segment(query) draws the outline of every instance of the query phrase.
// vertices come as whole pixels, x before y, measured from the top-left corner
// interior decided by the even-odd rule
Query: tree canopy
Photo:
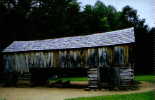
[[[137,29],[142,29],[148,32],[148,26],[144,25],[145,21],[144,19],[139,19],[139,16],[137,15],[137,11],[132,8],[128,6],[124,7],[122,11],[118,11],[112,6],[111,5],[107,6],[103,3],[101,1],[97,1],[94,6],[90,5],[85,6],[83,11],[80,10],[80,3],[75,0],[2,0],[0,3],[0,24],[2,35],[1,33],[2,40],[8,40],[12,41],[17,40],[32,40],[37,39],[52,38],[59,37],[76,35],[91,34],[97,32],[102,32],[115,30],[133,26]],[[3,35],[8,34],[5,36]]]

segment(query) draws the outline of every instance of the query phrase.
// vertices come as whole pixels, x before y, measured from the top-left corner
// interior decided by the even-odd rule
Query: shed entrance
[[[88,70],[88,87],[91,88],[107,88],[112,89],[116,88],[129,87],[131,86],[134,78],[133,75],[133,69],[130,67],[117,67],[105,66],[101,66],[103,67],[92,68]]]

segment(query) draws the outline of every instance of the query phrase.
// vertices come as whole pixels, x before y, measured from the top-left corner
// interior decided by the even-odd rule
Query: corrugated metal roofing
[[[53,39],[42,40],[28,41],[15,41],[6,48],[3,52],[14,52],[27,51],[31,51],[48,50],[65,49],[80,48],[93,47],[102,46],[106,46],[122,44],[131,43],[135,42],[134,32],[134,28],[127,28],[129,29],[118,30],[110,32],[100,33],[98,33],[90,35],[80,36],[68,37]]]

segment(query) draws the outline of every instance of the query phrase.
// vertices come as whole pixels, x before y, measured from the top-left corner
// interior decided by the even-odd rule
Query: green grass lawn
[[[55,81],[60,81],[58,80],[65,81],[87,81],[88,80],[87,77],[67,77],[65,78],[59,78],[50,80],[50,82]]]
[[[135,80],[140,81],[153,82],[155,82],[155,76],[151,75],[137,75],[136,77],[135,75]],[[51,80],[49,81],[55,81],[59,80],[66,81],[87,81],[88,80],[87,77],[69,77],[65,78],[59,78]]]
[[[65,81],[67,80],[72,81],[87,81],[88,80],[87,77],[71,77],[67,78],[62,78],[62,80],[66,80]]]
[[[153,91],[149,91],[151,92],[138,93],[134,94],[118,95],[104,96],[88,97],[84,97],[69,99],[64,99],[67,100],[155,100],[155,92]],[[143,81],[148,82],[155,83],[155,76],[151,75],[137,75],[136,77],[135,75],[135,80],[139,81]],[[85,77],[78,77],[76,78],[64,78],[64,80],[68,80],[69,79],[71,81],[87,81],[87,78]]]
[[[136,77],[135,75],[135,80],[140,81],[144,81],[148,82],[155,83],[155,76],[153,75],[137,75]]]
[[[155,100],[155,92],[151,91],[150,92],[140,93],[133,94],[119,95],[104,96],[89,97],[82,97],[78,98],[66,99],[64,100]]]

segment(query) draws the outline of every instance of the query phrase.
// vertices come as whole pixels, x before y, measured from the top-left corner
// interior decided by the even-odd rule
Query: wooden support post
[[[134,78],[134,74],[132,73],[134,73],[132,68],[127,67],[129,68],[123,67],[125,68],[121,67],[120,70],[120,88],[125,87],[129,87],[133,84],[131,84]]]
[[[88,71],[88,88],[93,89],[97,89],[98,87],[98,76],[97,71],[98,73],[97,68],[90,68]]]

